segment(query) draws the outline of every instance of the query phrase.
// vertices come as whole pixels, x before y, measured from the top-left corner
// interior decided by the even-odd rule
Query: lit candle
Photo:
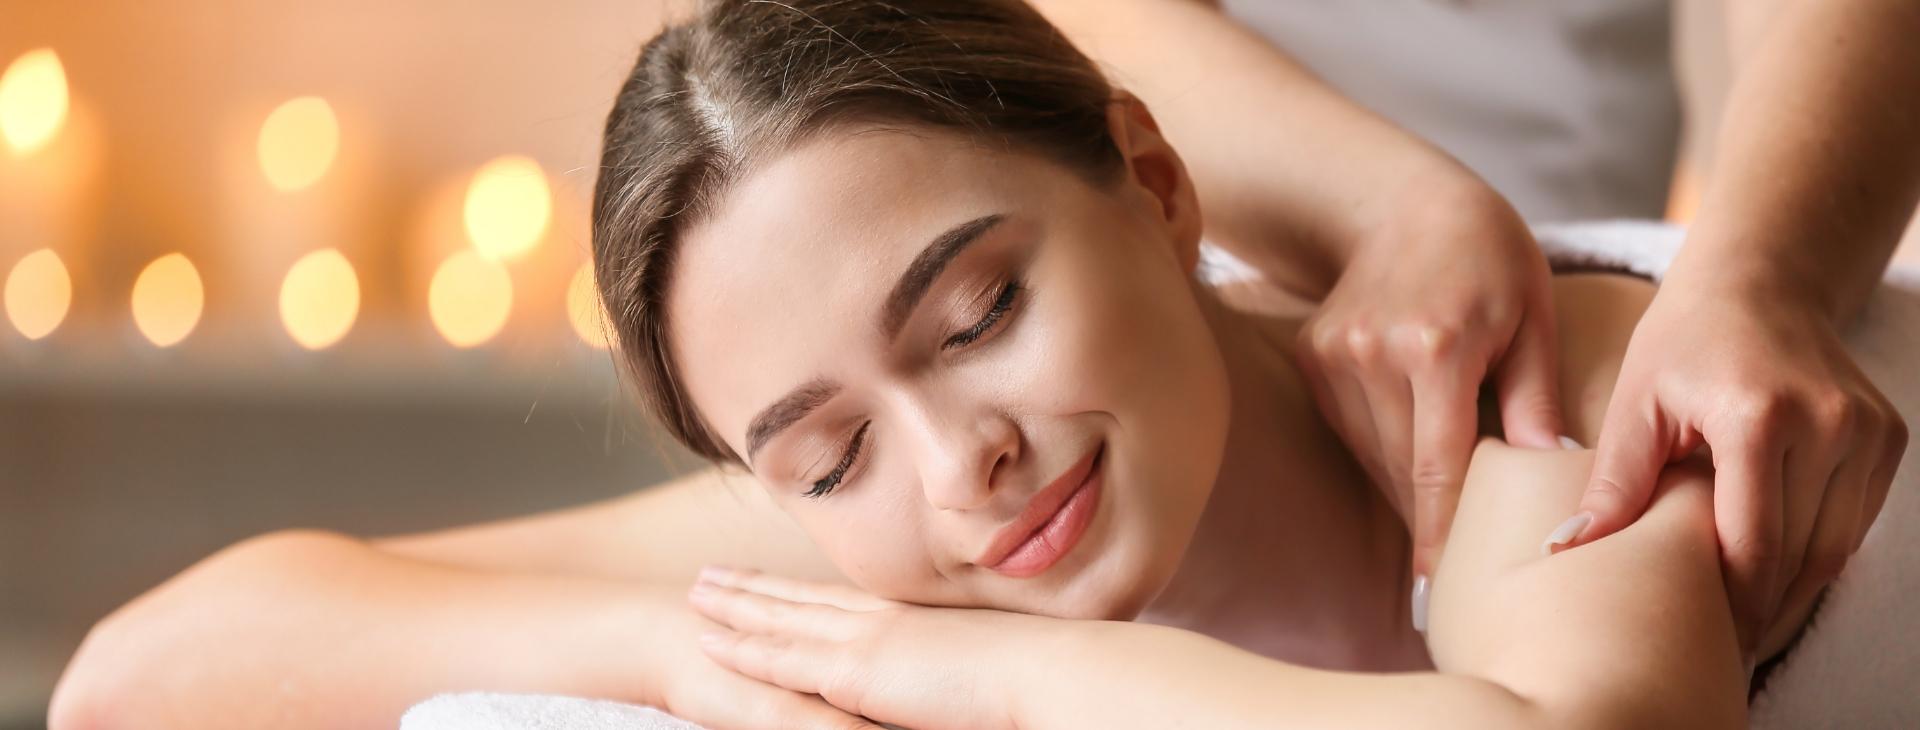
[[[12,282],[5,296],[24,313],[30,300],[37,314],[14,320],[16,325],[28,321],[56,326],[67,318],[76,283],[84,281],[88,272],[88,251],[99,202],[102,138],[97,119],[84,99],[72,95],[59,55],[50,49],[37,49],[11,60],[0,73],[0,272]],[[31,325],[25,329],[7,328],[32,340],[47,336],[53,329]],[[56,298],[62,303],[56,318],[48,308]]]
[[[212,312],[249,338],[277,329],[285,350],[300,352],[330,348],[349,334],[361,312],[361,273],[378,265],[371,255],[375,221],[367,205],[375,195],[368,169],[375,151],[362,126],[324,97],[304,96],[252,107],[229,134],[222,169],[222,244],[215,253],[220,260],[206,263],[219,271],[227,311]]]

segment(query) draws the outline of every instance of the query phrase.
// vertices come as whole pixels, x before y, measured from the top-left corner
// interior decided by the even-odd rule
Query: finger
[[[1800,573],[1803,563],[1812,556],[1813,540],[1827,495],[1839,467],[1837,446],[1825,444],[1805,444],[1788,450],[1784,462],[1782,491],[1774,497],[1782,504],[1782,540],[1779,551],[1780,557],[1773,576],[1766,581],[1767,592],[1753,598],[1759,603],[1758,619],[1760,623],[1752,628],[1758,638],[1775,622],[1787,592]],[[1853,515],[1846,518],[1849,522],[1857,517],[1857,505]]]
[[[1370,366],[1359,366],[1356,380],[1364,390],[1364,396],[1374,437],[1379,445],[1378,457],[1393,490],[1411,495],[1413,467],[1413,392],[1405,370],[1375,363]]]
[[[819,678],[826,675],[826,667],[822,666],[824,656],[818,643],[788,637],[724,632],[703,633],[699,640],[703,651],[717,663],[742,675],[790,690],[810,694],[820,694],[824,687]]]
[[[1763,597],[1773,592],[1772,582],[1780,566],[1784,526],[1780,490],[1784,472],[1785,450],[1757,441],[1729,443],[1730,448],[1715,450],[1714,512],[1721,553],[1741,646],[1749,654],[1755,649],[1759,630],[1763,628],[1767,601]]]
[[[858,628],[853,623],[859,615],[828,605],[791,601],[709,583],[698,583],[689,591],[689,602],[704,616],[739,632],[795,638],[801,637],[834,640],[843,640],[853,635]]]
[[[1840,574],[1852,552],[1852,547],[1859,532],[1868,480],[1874,467],[1880,462],[1880,446],[1876,443],[1871,448],[1852,455],[1835,469],[1823,493],[1814,527],[1800,563],[1788,562],[1787,567],[1796,569],[1779,602],[1778,607],[1802,606]],[[1769,632],[1779,620],[1780,608],[1776,608],[1768,627]]]
[[[1888,429],[1884,436],[1882,452],[1868,482],[1868,487],[1863,499],[1863,512],[1850,552],[1857,552],[1878,516],[1888,495],[1893,480],[1903,459],[1909,440],[1907,427],[1899,414],[1888,405],[1887,410],[1894,414],[1888,422]]]
[[[1644,408],[1632,403],[1634,399],[1630,393],[1618,393],[1608,407],[1597,443],[1593,472],[1576,512],[1590,516],[1589,524],[1564,546],[1569,548],[1585,544],[1609,535],[1630,524],[1642,514],[1651,497],[1656,479],[1669,458],[1671,448],[1659,423],[1656,406]]]
[[[698,577],[699,581],[755,593],[794,602],[826,604],[850,611],[869,611],[896,607],[900,604],[851,587],[802,581],[748,569],[733,569],[720,566],[708,566],[701,571]]]
[[[1472,365],[1418,375],[1413,387],[1415,436],[1413,450],[1415,572],[1430,577],[1450,529],[1466,468],[1477,433],[1477,392],[1483,370]]]
[[[1516,332],[1514,341],[1498,366],[1496,387],[1502,416],[1503,431],[1508,442],[1516,445],[1547,449],[1562,449],[1559,439],[1565,432],[1561,403],[1555,334],[1551,311],[1541,308],[1527,314]]]
[[[1308,381],[1320,411],[1376,483],[1382,485],[1395,507],[1404,516],[1411,515],[1405,496],[1394,489],[1391,474],[1379,461],[1380,445],[1372,422],[1371,409],[1365,391],[1355,377],[1351,362],[1339,353],[1330,335],[1317,331],[1310,333],[1304,331],[1296,346],[1296,360],[1301,371]]]

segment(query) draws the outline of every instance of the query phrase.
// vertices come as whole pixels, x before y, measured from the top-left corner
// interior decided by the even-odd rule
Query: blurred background
[[[534,512],[620,495],[696,464],[657,439],[616,382],[591,289],[586,221],[601,122],[641,43],[659,29],[662,0],[572,0],[568,3],[334,0],[327,2],[0,0],[0,404],[0,730],[39,727],[55,679],[89,627],[103,615],[212,552],[247,536],[292,526],[365,535],[411,532]],[[1695,143],[1715,124],[1726,68],[1713,2],[1677,4],[1676,48],[1690,140],[1675,179],[1670,218],[1688,220],[1699,185],[1689,176],[1712,152]],[[1920,264],[1911,231],[1903,260]]]
[[[641,43],[659,29],[661,2],[576,0],[565,3],[323,2],[0,0],[0,444],[0,728],[41,727],[54,680],[94,620],[215,550],[252,534],[301,525],[365,535],[416,531],[561,507],[629,492],[694,463],[664,449],[616,382],[591,292],[587,212],[602,120]]]

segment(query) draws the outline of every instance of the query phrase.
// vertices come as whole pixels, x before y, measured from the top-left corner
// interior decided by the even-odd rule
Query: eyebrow
[[[910,262],[889,293],[882,309],[881,328],[889,340],[896,338],[910,315],[948,264],[974,242],[1004,219],[1004,214],[991,214],[962,223],[939,235]],[[797,387],[757,414],[750,422],[747,432],[747,458],[749,462],[766,443],[839,393],[841,384],[817,378]]]
[[[940,274],[951,261],[985,233],[1003,220],[1004,214],[993,214],[962,223],[939,235],[910,262],[888,295],[882,313],[882,330],[889,340],[896,338],[908,317]]]

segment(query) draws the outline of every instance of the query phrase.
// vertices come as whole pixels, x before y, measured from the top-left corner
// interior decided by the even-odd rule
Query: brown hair
[[[915,124],[960,131],[976,139],[1044,155],[1094,180],[1109,179],[1121,163],[1107,127],[1106,108],[1113,92],[1099,71],[1034,10],[1018,0],[719,0],[705,3],[692,21],[668,28],[646,44],[608,115],[592,211],[596,283],[608,316],[617,364],[637,389],[642,402],[685,447],[710,460],[740,464],[740,458],[709,428],[676,377],[664,307],[678,239],[751,164],[836,126],[857,123]]]

